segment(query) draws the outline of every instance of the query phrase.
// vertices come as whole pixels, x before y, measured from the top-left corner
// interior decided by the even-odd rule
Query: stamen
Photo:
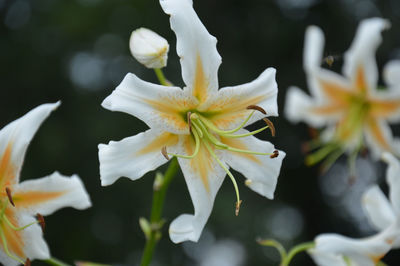
[[[13,201],[11,193],[11,189],[8,187],[5,188],[6,192],[6,193],[8,197],[9,201],[14,208],[15,206],[15,205]]]
[[[44,218],[41,214],[37,213],[36,218],[41,227],[43,233],[45,230],[45,222]]]
[[[163,146],[161,150],[162,155],[168,160],[170,160],[169,156],[168,155],[167,150],[165,146]]]
[[[240,138],[249,136],[254,135],[265,130],[266,129],[270,127],[268,126],[266,126],[264,127],[254,131],[242,134],[227,134],[223,135],[223,137],[232,138]]]
[[[193,123],[193,124],[197,124],[200,128],[200,129],[209,141],[214,145],[222,149],[227,149],[228,147],[229,146],[221,142],[213,135],[209,133],[206,127],[199,118],[199,120],[197,120],[198,115],[197,117],[196,115],[196,119],[195,121],[193,116],[192,115]]]
[[[191,131],[191,114],[193,113],[189,112],[187,114],[187,119],[189,130],[189,134]]]
[[[31,266],[31,262],[29,258],[27,258],[25,262],[24,266]]]
[[[2,241],[4,252],[5,250],[6,255],[14,260],[15,260],[22,264],[25,264],[25,262],[19,258],[10,253],[9,249],[8,248],[7,241],[5,236],[3,230],[0,230],[0,237]]]
[[[238,216],[239,214],[240,207],[242,202],[242,200],[241,200],[237,202],[236,203],[235,215]]]
[[[192,155],[182,155],[170,153],[168,153],[168,155],[178,157],[178,158],[191,159],[195,157],[198,153],[200,148],[200,140],[198,135],[196,131],[197,130],[193,130],[192,132],[195,138],[195,150]]]
[[[221,135],[234,133],[243,128],[245,125],[250,119],[254,113],[256,111],[252,111],[250,114],[237,128],[230,130],[225,131],[218,128],[211,122],[207,119],[205,117],[199,116],[200,120],[209,128],[216,133]],[[193,116],[192,117],[193,119]]]
[[[12,223],[7,217],[6,215],[3,215],[4,220],[8,226],[12,229],[16,231],[20,231],[25,229],[35,224],[40,223],[37,221],[33,222],[21,227],[17,227],[13,224]]]
[[[204,144],[208,151],[211,155],[223,169],[227,174],[230,178],[233,184],[235,191],[237,199],[235,213],[236,217],[238,214],[241,202],[238,188],[237,183],[234,177],[227,167],[223,164],[214,152],[207,141],[205,141]]]
[[[275,128],[273,123],[267,118],[263,118],[264,122],[267,124],[270,129],[271,133],[272,136],[275,137]]]
[[[264,114],[265,115],[267,114],[265,110],[261,107],[256,105],[250,105],[245,109],[249,109],[256,110]]]
[[[258,152],[247,150],[240,149],[228,146],[227,150],[235,152],[250,154],[259,155],[268,155],[277,157],[276,156],[278,155],[275,155],[275,151],[272,153],[266,153]],[[270,157],[273,158],[275,157]]]
[[[269,158],[275,158],[279,156],[279,151],[278,150],[274,150],[273,154],[269,156],[271,157]]]

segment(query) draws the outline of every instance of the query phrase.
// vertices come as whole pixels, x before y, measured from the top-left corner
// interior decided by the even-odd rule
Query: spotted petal
[[[176,152],[175,147],[178,142],[178,137],[172,133],[160,131],[155,129],[150,129],[150,130],[122,140],[117,142],[111,140],[108,145],[102,144],[99,145],[100,176],[102,185],[105,186],[113,184],[116,180],[123,176],[130,178],[131,180],[135,180],[141,177],[146,173],[166,163],[167,161],[164,157],[161,152],[162,147],[166,146],[169,152]]]
[[[373,92],[377,85],[378,77],[378,71],[375,57],[375,53],[382,40],[381,33],[384,30],[390,27],[390,23],[386,20],[379,18],[370,18],[362,21],[359,26],[356,35],[350,48],[345,54],[344,58],[343,73],[359,88]]]
[[[246,183],[250,188],[261,195],[273,200],[273,198],[282,162],[285,156],[284,151],[279,151],[279,154],[277,158],[271,158],[267,155],[257,155],[226,151],[222,151],[224,160],[232,168],[241,173],[247,178]],[[273,153],[275,149],[273,145],[269,142],[260,140],[253,136],[249,136],[244,138],[221,138],[221,142],[225,143],[231,147],[239,149],[265,153]],[[248,133],[248,130],[241,130],[238,134]]]
[[[35,214],[39,213],[43,215],[48,215],[61,208],[66,207],[73,207],[80,210],[85,209],[91,206],[91,203],[88,195],[80,178],[76,175],[71,177],[67,177],[56,172],[48,176],[40,179],[24,181],[15,187],[15,191],[13,193],[13,200],[19,211],[23,211],[34,215]]]
[[[217,39],[209,34],[207,30],[199,19],[192,6],[192,1],[188,0],[160,0],[160,3],[165,13],[170,15],[171,28],[175,32],[177,39],[177,53],[180,58],[183,79],[186,85],[186,89],[201,102],[204,102],[218,90],[218,79],[217,74],[219,66],[221,63],[221,58],[217,51],[216,47]]]
[[[176,218],[171,224],[169,230],[170,238],[174,243],[178,243],[189,240],[192,241],[197,242],[206,223],[210,215],[214,203],[215,197],[223,181],[226,174],[225,172],[212,157],[202,142],[200,150],[195,159],[188,160],[186,159],[178,159],[187,184],[194,207],[194,215],[188,214],[183,214]],[[192,154],[194,150],[194,144],[191,137],[182,136],[180,140],[184,149],[182,152],[186,154]]]
[[[250,114],[251,110],[245,109],[251,105],[257,105],[266,111],[266,115],[263,114],[257,111],[247,123],[246,126],[260,119],[264,116],[278,116],[277,99],[278,90],[275,78],[276,69],[272,68],[268,68],[256,79],[253,81],[245,84],[232,87],[225,87],[219,90],[215,98],[211,99],[208,103],[205,112],[210,112],[210,118],[215,125],[221,129],[231,129],[241,124],[247,117]]]
[[[198,101],[177,87],[169,87],[146,82],[138,78],[135,74],[128,73],[119,86],[103,101],[102,106],[112,111],[121,111],[132,115],[142,120],[151,128],[156,128],[178,134],[189,134],[188,126],[185,120],[185,112],[195,107]]]
[[[48,116],[51,112],[59,106],[60,102],[52,104],[44,104],[39,106],[32,110],[22,117],[12,122],[0,130],[0,187],[2,188],[4,185],[18,183],[20,171],[28,145],[41,124]]]

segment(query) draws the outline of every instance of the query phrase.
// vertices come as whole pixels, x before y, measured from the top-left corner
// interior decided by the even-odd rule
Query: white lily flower
[[[377,184],[370,188],[363,194],[362,205],[371,224],[376,229],[380,231],[385,230],[397,222],[400,218],[400,163],[391,153],[384,153],[382,157],[388,164],[386,179],[389,186],[389,201]],[[400,248],[400,236],[399,234],[393,245],[394,248]]]
[[[140,28],[132,32],[130,39],[130,50],[134,58],[144,65],[148,68],[162,68],[166,66],[167,62],[169,47],[168,41],[153,31],[145,28]]]
[[[277,85],[275,81],[275,70],[271,68],[264,71],[256,80],[243,85],[218,89],[217,73],[221,60],[216,48],[216,38],[210,35],[197,16],[190,0],[160,0],[163,11],[171,16],[170,23],[177,37],[177,53],[180,58],[183,79],[186,85],[184,88],[163,86],[145,82],[133,74],[128,74],[122,82],[102,104],[104,108],[114,111],[122,111],[137,117],[145,122],[151,129],[135,136],[126,138],[118,142],[111,141],[108,145],[99,144],[100,173],[102,185],[110,185],[123,176],[135,180],[152,170],[167,162],[160,150],[164,148],[164,155],[177,157],[188,187],[194,206],[194,215],[184,213],[171,223],[169,231],[171,240],[176,243],[189,240],[197,241],[211,212],[216,194],[227,174],[234,184],[238,199],[237,208],[240,203],[236,181],[228,168],[231,167],[247,177],[246,183],[250,188],[264,196],[272,199],[275,190],[280,169],[285,153],[276,150],[270,142],[260,140],[251,135],[268,128],[268,126],[254,132],[248,132],[242,128],[258,120],[264,116],[263,112],[270,116],[277,116]]]
[[[42,230],[35,218],[36,214],[47,215],[61,208],[69,206],[79,209],[84,209],[91,206],[90,200],[79,177],[75,175],[71,177],[66,177],[56,172],[46,177],[34,180],[30,180],[19,183],[20,172],[28,145],[41,124],[54,109],[58,107],[59,103],[40,105],[22,117],[9,124],[0,131],[0,248],[0,263],[9,266],[22,264],[28,259],[49,259],[50,255],[48,247],[43,238]]]
[[[378,186],[374,185],[365,192],[362,197],[362,205],[370,222],[380,233],[368,238],[360,239],[355,239],[349,238],[335,234],[323,234],[318,236],[315,241],[317,246],[309,252],[317,264],[321,266],[335,265],[352,266],[375,266],[391,248],[400,248],[400,163],[391,153],[384,153],[382,157],[388,164],[387,175],[386,179],[390,190],[389,192],[390,202]]]
[[[364,138],[367,146],[371,150],[374,157],[378,159],[383,150],[398,154],[399,149],[394,140],[388,122],[400,122],[400,91],[398,83],[400,75],[400,67],[397,61],[390,62],[384,69],[384,76],[388,89],[384,90],[378,89],[378,72],[374,53],[381,42],[381,32],[390,26],[389,21],[379,18],[371,18],[361,22],[351,47],[344,55],[343,76],[321,67],[324,41],[323,31],[315,26],[310,26],[306,32],[304,54],[304,67],[307,74],[311,97],[298,88],[290,88],[288,92],[285,112],[288,119],[294,122],[303,121],[314,127],[327,127],[322,134],[324,143],[336,144],[326,149],[324,156],[338,149],[349,152],[357,152],[364,144]]]

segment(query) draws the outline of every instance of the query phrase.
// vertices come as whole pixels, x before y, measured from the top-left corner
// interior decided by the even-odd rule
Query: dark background
[[[59,100],[63,103],[42,126],[29,148],[22,173],[22,179],[39,178],[57,170],[66,175],[80,174],[93,201],[93,208],[83,211],[64,209],[46,218],[47,226],[45,237],[54,256],[69,263],[79,259],[114,264],[138,265],[145,238],[137,225],[139,217],[148,217],[151,207],[153,172],[134,182],[124,178],[111,186],[100,187],[97,151],[98,144],[134,135],[147,129],[143,122],[126,114],[107,111],[99,105],[120,82],[127,72],[132,72],[147,81],[157,82],[154,73],[140,65],[130,56],[128,41],[132,30],[141,27],[150,28],[166,38],[170,44],[169,61],[164,73],[175,85],[182,85],[179,62],[175,50],[175,37],[169,26],[169,21],[156,0],[0,0],[0,128],[40,104]],[[249,190],[240,182],[241,196],[244,202],[239,216],[235,218],[233,210],[235,195],[229,180],[224,183],[217,197],[214,209],[198,244],[187,243],[176,245],[169,240],[167,229],[170,221],[182,213],[193,213],[193,207],[182,176],[178,176],[170,187],[165,206],[164,216],[167,220],[163,237],[157,249],[153,265],[205,265],[209,266],[254,265],[278,265],[277,254],[272,248],[262,247],[255,242],[256,237],[276,238],[288,247],[301,242],[310,241],[319,233],[335,232],[354,237],[368,236],[375,233],[367,224],[359,203],[361,194],[369,184],[377,181],[382,183],[385,166],[365,158],[358,160],[358,177],[354,185],[349,186],[345,160],[341,159],[327,174],[320,174],[318,167],[308,168],[303,165],[301,143],[309,139],[307,125],[292,125],[282,116],[273,119],[278,135],[273,139],[266,134],[257,136],[271,141],[288,154],[284,161],[274,201],[268,200]],[[220,87],[245,83],[255,79],[266,67],[276,67],[279,90],[279,110],[282,115],[287,87],[294,85],[307,89],[302,64],[303,39],[306,26],[313,24],[321,26],[327,37],[325,55],[342,55],[350,45],[360,19],[375,16],[385,17],[391,21],[393,27],[384,34],[384,41],[376,54],[380,70],[389,59],[400,58],[400,0],[371,1],[365,0],[194,0],[195,10],[210,33],[218,39],[218,48],[223,60],[219,73]],[[292,265],[312,265],[311,259],[303,254],[295,258]],[[393,251],[383,259],[390,265],[396,265],[396,259],[400,259],[400,251]],[[342,63],[339,58],[332,67],[339,71]]]

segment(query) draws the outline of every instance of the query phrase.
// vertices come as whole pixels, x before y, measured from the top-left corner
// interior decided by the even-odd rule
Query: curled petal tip
[[[261,107],[256,105],[248,105],[246,109],[259,111],[260,112],[264,114],[265,115],[267,114],[265,110]]]
[[[168,156],[167,149],[164,145],[161,150],[162,155],[168,160],[170,160],[170,157]]]

